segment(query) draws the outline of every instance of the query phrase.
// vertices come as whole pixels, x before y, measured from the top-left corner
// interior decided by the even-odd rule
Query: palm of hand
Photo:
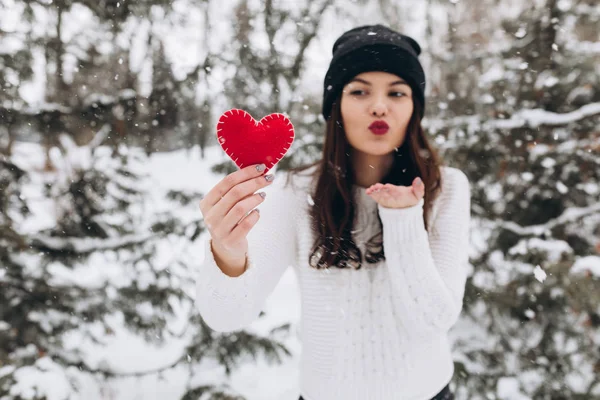
[[[425,189],[424,185],[420,178],[415,178],[413,181],[411,186],[399,186],[391,184],[385,184],[377,183],[366,189],[366,194],[371,196],[378,204],[386,208],[405,208],[415,206],[424,197]]]

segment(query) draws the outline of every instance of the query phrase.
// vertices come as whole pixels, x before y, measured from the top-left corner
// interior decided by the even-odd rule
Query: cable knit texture
[[[210,249],[210,239],[205,240],[205,257],[198,274],[196,304],[205,322],[215,331],[228,332],[242,329],[255,320],[287,267],[292,266],[296,272],[301,294],[301,316],[300,331],[302,346],[300,373],[300,391],[305,400],[428,400],[440,391],[451,379],[454,371],[448,332],[461,313],[468,263],[470,211],[470,187],[466,176],[458,169],[442,166],[442,191],[434,203],[427,233],[423,220],[423,200],[413,207],[402,209],[391,209],[380,206],[358,186],[352,187],[357,206],[354,240],[363,253],[363,267],[359,270],[332,268],[320,271],[310,267],[308,261],[314,239],[307,210],[315,205],[310,197],[311,181],[308,176],[294,176],[292,185],[285,185],[286,174],[279,174],[273,184],[265,190],[268,194],[260,209],[260,220],[249,233],[248,269],[238,277],[228,277],[217,267]],[[374,265],[364,262],[365,244],[378,230],[377,211],[382,219],[385,260]]]

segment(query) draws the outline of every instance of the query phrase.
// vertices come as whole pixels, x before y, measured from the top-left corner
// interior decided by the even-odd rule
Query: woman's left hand
[[[385,184],[377,183],[366,189],[366,194],[369,195],[380,205],[387,208],[405,208],[414,206],[424,197],[425,189],[424,185],[421,179],[417,177],[413,181],[411,186],[398,186],[391,184]]]

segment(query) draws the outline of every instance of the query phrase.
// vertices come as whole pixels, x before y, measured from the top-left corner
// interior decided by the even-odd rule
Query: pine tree
[[[156,37],[157,51],[151,52],[155,74],[148,100],[137,92],[135,73],[128,69],[127,50],[119,49],[101,57],[94,44],[78,53],[79,68],[69,80],[54,68],[46,90],[50,98],[66,103],[46,104],[42,107],[24,107],[18,91],[4,84],[3,105],[0,115],[4,124],[14,120],[21,131],[26,127],[36,135],[51,133],[51,146],[60,146],[62,153],[54,156],[55,170],[48,174],[22,169],[8,157],[2,163],[0,173],[1,229],[0,244],[0,398],[45,400],[48,392],[43,382],[49,382],[66,397],[77,396],[80,387],[94,377],[108,383],[112,378],[154,376],[172,369],[189,370],[186,399],[195,399],[207,394],[212,398],[235,399],[242,398],[229,387],[206,379],[200,380],[206,360],[212,359],[228,376],[249,357],[263,357],[272,362],[279,361],[290,352],[275,335],[263,336],[250,333],[220,334],[211,331],[197,314],[193,305],[196,259],[183,251],[165,259],[165,249],[198,247],[197,240],[205,230],[197,210],[197,202],[202,195],[179,190],[159,195],[159,201],[166,201],[174,207],[151,214],[155,193],[148,191],[150,179],[142,169],[149,161],[146,154],[127,143],[140,143],[139,137],[150,131],[156,139],[165,134],[178,133],[178,116],[182,83],[175,80],[160,40]],[[90,364],[86,351],[105,342],[122,329],[127,329],[149,345],[161,346],[173,339],[185,340],[186,348],[174,361],[155,370],[123,373],[104,365]],[[84,3],[118,35],[122,24],[133,18],[149,18],[152,5],[166,3],[150,2],[107,2],[104,7]],[[39,189],[40,182],[46,182],[43,201],[52,205],[56,221],[47,227],[22,232],[23,222],[31,221],[28,199],[18,193],[29,173],[33,178],[28,189]],[[26,79],[31,70],[31,58],[12,54],[5,59],[0,77]],[[31,7],[46,10],[59,26],[73,3],[59,2],[58,8],[27,3],[31,25],[36,23]],[[47,61],[61,64],[65,53],[74,49],[54,37]],[[170,323],[179,317],[189,321],[182,331],[173,332]],[[68,345],[75,337],[89,345],[74,349]],[[49,38],[31,38],[32,42],[24,45],[35,47]],[[196,113],[191,106],[187,115]]]
[[[291,157],[287,157],[278,164],[278,169],[286,169],[310,160],[319,145],[314,139],[321,132],[324,125],[319,121],[320,107],[320,99],[308,98],[300,83],[304,68],[308,61],[306,55],[307,49],[317,36],[323,21],[323,14],[333,7],[334,0],[327,0],[279,6],[274,2],[268,1],[259,7],[253,6],[251,2],[244,0],[239,3],[235,10],[234,41],[232,48],[234,52],[227,61],[236,66],[236,74],[225,84],[225,93],[231,108],[240,108],[248,111],[254,118],[259,119],[268,114],[276,112],[286,113],[294,123],[296,138],[290,153],[298,154]],[[228,160],[213,167],[213,172],[226,174],[235,171],[236,166]],[[262,49],[248,40],[255,34],[267,38],[268,49]],[[283,50],[283,45],[295,49],[292,54]]]
[[[474,269],[467,285],[463,317],[457,328],[456,341],[458,398],[481,399],[488,398],[589,399],[600,395],[598,326],[600,321],[600,278],[592,273],[593,265],[598,265],[600,206],[598,199],[600,175],[600,137],[597,132],[600,121],[600,94],[588,89],[597,87],[600,82],[595,70],[599,58],[592,53],[582,52],[581,32],[588,34],[587,41],[600,42],[597,31],[590,35],[589,24],[599,18],[580,12],[585,2],[571,8],[552,0],[525,6],[515,18],[502,17],[501,26],[507,40],[495,50],[466,54],[458,50],[447,68],[454,71],[453,65],[476,65],[481,69],[471,68],[470,81],[479,82],[469,98],[466,90],[454,96],[444,116],[428,120],[429,132],[437,137],[447,159],[467,173],[472,185],[472,213],[475,222],[473,240],[476,253],[471,259]]]
[[[27,178],[26,172],[4,157],[0,162],[0,288],[0,305],[0,341],[1,345],[0,350],[0,387],[3,386],[4,367],[9,363],[9,357],[17,347],[17,343],[13,343],[8,339],[14,335],[11,322],[12,318],[9,306],[13,291],[22,291],[26,289],[11,282],[11,273],[24,269],[23,261],[14,256],[27,247],[25,238],[14,229],[13,213],[17,210],[20,215],[28,215],[30,211],[21,194],[22,184]]]
[[[161,254],[166,244],[178,248],[193,245],[204,229],[198,216],[186,219],[166,210],[150,217],[145,210],[148,206],[147,180],[141,169],[148,161],[141,151],[121,146],[117,157],[107,148],[79,148],[67,144],[69,169],[60,172],[47,187],[47,197],[55,202],[57,224],[33,233],[21,233],[11,227],[10,214],[22,217],[28,206],[19,198],[18,185],[26,173],[8,161],[2,164],[2,263],[0,311],[0,397],[13,400],[25,398],[35,392],[35,399],[47,399],[40,379],[51,378],[66,395],[76,394],[78,386],[87,375],[99,376],[105,379],[153,374],[183,366],[189,366],[191,382],[194,369],[206,359],[215,359],[229,375],[245,357],[263,355],[274,362],[290,352],[277,340],[248,333],[218,334],[208,328],[193,309],[194,279],[191,260],[184,256],[166,260]],[[87,363],[86,349],[73,349],[64,342],[76,338],[101,344],[123,325],[151,345],[160,345],[176,337],[189,337],[186,351],[174,362],[156,370],[125,374]],[[201,385],[193,385],[184,398],[191,399],[207,393],[226,399],[242,398],[226,386],[207,381]],[[174,191],[167,194],[168,200],[181,207],[194,205],[200,194]],[[186,313],[185,319],[191,321],[182,332],[173,332],[169,322],[181,317],[181,312]]]
[[[0,54],[0,153],[10,156],[12,152],[12,146],[16,138],[15,127],[19,122],[19,113],[18,109],[23,106],[23,101],[19,100],[18,92],[24,83],[30,80],[33,73],[31,65],[32,61],[31,51],[27,48],[13,53]]]

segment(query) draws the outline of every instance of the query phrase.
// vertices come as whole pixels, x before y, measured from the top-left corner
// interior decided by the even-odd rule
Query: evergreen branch
[[[21,249],[25,249],[27,246],[25,239],[14,230],[8,223],[4,225],[0,225],[0,240],[8,242]]]
[[[489,128],[512,129],[526,126],[535,128],[541,126],[557,126],[564,125],[584,119],[584,118],[600,114],[600,102],[587,104],[569,113],[557,113],[551,112],[541,109],[532,109],[519,111],[509,119],[505,120],[492,120],[484,123],[484,128]]]
[[[17,30],[14,30],[14,29],[10,31],[3,29],[0,28],[0,37],[4,36],[15,35],[21,35],[25,37],[26,37],[27,34],[25,32],[21,32]]]
[[[570,208],[566,210],[558,217],[548,221],[545,224],[528,226],[524,227],[512,221],[496,221],[497,226],[513,232],[522,236],[538,236],[549,231],[555,227],[570,222],[575,222],[586,216],[600,212],[600,203],[597,203],[590,206],[582,208]]]
[[[38,250],[47,251],[69,251],[81,254],[89,254],[97,251],[116,250],[141,244],[157,237],[161,234],[153,233],[147,234],[125,235],[121,237],[111,238],[102,240],[94,238],[64,238],[39,235],[35,236],[31,241],[30,245]]]
[[[21,292],[26,296],[32,297],[33,296],[31,292],[31,291],[20,285],[18,285],[10,281],[2,280],[4,281],[0,281],[0,287],[3,291],[8,287],[17,290]]]
[[[290,87],[292,81],[298,78],[302,69],[302,65],[305,60],[305,53],[309,45],[316,35],[321,24],[322,20],[321,16],[323,15],[326,9],[332,5],[334,0],[326,0],[315,14],[320,17],[316,19],[313,24],[310,31],[302,36],[300,43],[300,48],[296,56],[292,67],[290,71],[288,82],[290,82]],[[302,14],[302,21],[309,15],[311,2],[309,3]]]
[[[99,146],[103,143],[110,133],[111,132],[111,128],[110,124],[105,124],[95,135],[92,140],[88,145],[90,149],[93,149]]]
[[[516,113],[510,119],[486,119],[484,123],[481,116],[457,116],[447,120],[439,119],[428,119],[423,121],[423,126],[439,129],[457,127],[464,125],[471,125],[485,130],[498,129],[512,129],[526,127],[531,127],[536,128],[542,126],[560,126],[579,121],[585,118],[600,114],[600,102],[585,105],[576,110],[566,113],[557,113],[551,112],[541,109],[532,109],[522,110]]]
[[[265,16],[264,20],[265,24],[265,29],[268,36],[270,59],[276,59],[277,55],[277,51],[275,47],[274,41],[278,26],[282,23],[284,18],[280,13],[279,24],[273,21],[273,15],[274,13],[272,0],[265,0]],[[274,63],[268,63],[268,78],[271,82],[273,93],[273,102],[278,108],[280,105],[280,91],[278,90],[278,77],[279,73],[278,69]]]
[[[565,46],[566,50],[577,55],[580,54],[592,55],[593,54],[600,54],[600,42],[582,41],[574,41],[569,43]]]
[[[29,5],[32,4],[37,4],[41,6],[48,7],[52,6],[52,1],[47,2],[49,1],[35,0],[23,0],[24,3]]]
[[[168,370],[170,370],[176,367],[186,359],[186,355],[182,355],[173,362],[167,365],[145,371],[125,372],[112,371],[108,369],[97,368],[93,368],[87,365],[83,360],[76,363],[70,361],[58,354],[51,355],[53,360],[65,366],[77,368],[82,371],[97,375],[101,375],[105,378],[116,378],[139,377],[143,377],[154,374],[159,374]]]
[[[595,387],[599,385],[600,385],[600,377],[596,376],[596,378],[592,381],[588,387],[587,392],[586,390],[586,398],[588,398],[587,396],[591,396],[589,398],[591,398],[592,393]]]

